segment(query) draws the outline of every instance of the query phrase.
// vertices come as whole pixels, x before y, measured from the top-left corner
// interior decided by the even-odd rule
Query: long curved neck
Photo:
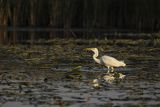
[[[100,59],[96,58],[98,57],[98,50],[96,51],[94,51],[93,59],[98,63],[100,64]]]

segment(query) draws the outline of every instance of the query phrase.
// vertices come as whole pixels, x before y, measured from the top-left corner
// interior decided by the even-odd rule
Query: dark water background
[[[77,40],[71,39],[67,40],[63,39],[57,39],[53,40],[51,45],[36,45],[30,46],[26,45],[4,46],[0,46],[0,107],[67,107],[65,106],[74,107],[160,107],[160,59],[159,55],[160,51],[160,48],[155,45],[153,41],[147,40],[126,40],[121,39],[115,40],[100,40],[96,39],[92,40]],[[92,54],[85,51],[83,49],[88,47],[97,47],[100,52],[100,56],[106,54],[114,57],[120,60],[124,60],[127,65],[125,68],[116,68],[114,72],[119,72],[126,75],[124,79],[120,81],[109,84],[104,81],[102,83],[103,85],[98,89],[93,86],[92,81],[106,74],[107,69],[95,63],[92,58]]]

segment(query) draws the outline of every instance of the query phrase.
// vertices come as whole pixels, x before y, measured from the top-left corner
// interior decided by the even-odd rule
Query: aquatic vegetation
[[[135,40],[131,44],[132,40],[113,40],[106,39],[98,42],[96,39],[92,40],[82,40],[80,39],[76,40],[70,39],[69,41],[61,39],[61,40],[56,39],[52,41],[51,40],[49,45],[36,45],[30,46],[26,45],[4,46],[0,46],[0,94],[1,96],[0,101],[0,105],[5,106],[10,101],[12,101],[11,104],[15,102],[15,103],[20,102],[20,106],[60,106],[58,105],[67,106],[82,106],[86,107],[91,106],[95,106],[95,102],[99,106],[108,106],[112,105],[116,106],[156,106],[160,104],[159,101],[160,86],[159,84],[160,80],[159,65],[159,54],[160,48],[148,45],[148,40]],[[91,56],[90,58],[90,54],[85,54],[87,53],[82,50],[86,47],[92,47],[99,44],[98,48],[100,49],[102,55],[107,53],[112,56],[116,57],[118,59],[124,59],[127,64],[127,68],[118,68],[113,72],[107,73],[107,68],[103,68],[95,63],[94,64]],[[138,102],[144,102],[141,104]],[[41,40],[40,42],[45,42]]]
[[[81,70],[79,69],[83,66],[78,66],[73,68],[72,68],[70,72],[76,72]]]
[[[158,47],[160,47],[160,38],[156,38],[158,39],[154,39],[153,42],[153,46]]]

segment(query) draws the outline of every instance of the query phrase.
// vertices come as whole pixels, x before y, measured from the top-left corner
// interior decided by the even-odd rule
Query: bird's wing
[[[118,67],[119,65],[119,61],[113,57],[109,56],[105,56],[107,55],[103,56],[102,55],[101,60],[105,66],[107,66]]]

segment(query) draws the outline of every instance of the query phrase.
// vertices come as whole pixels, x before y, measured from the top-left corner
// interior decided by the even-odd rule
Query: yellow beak
[[[85,48],[84,50],[89,51],[87,50],[92,50],[92,48]]]

